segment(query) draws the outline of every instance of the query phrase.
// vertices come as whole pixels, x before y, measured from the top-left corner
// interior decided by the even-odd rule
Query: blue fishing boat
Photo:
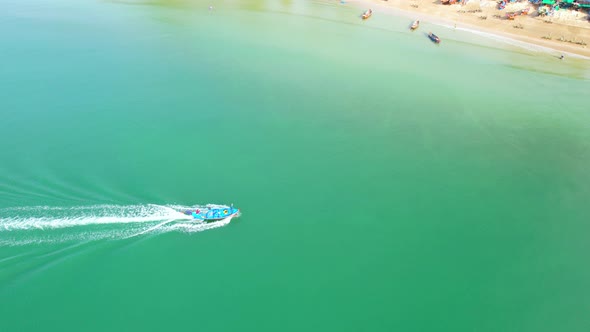
[[[184,211],[184,214],[192,216],[194,220],[205,222],[213,222],[225,219],[229,217],[234,217],[239,215],[240,210],[232,206],[217,207],[213,208],[204,208],[192,210],[188,210]]]

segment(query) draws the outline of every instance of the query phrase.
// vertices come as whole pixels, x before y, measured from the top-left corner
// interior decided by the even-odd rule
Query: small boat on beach
[[[412,31],[416,30],[419,26],[420,21],[419,20],[415,20],[410,27],[411,32]]]
[[[230,217],[239,216],[240,210],[232,206],[220,206],[209,208],[205,208],[192,210],[188,210],[184,211],[184,214],[192,217],[194,220],[202,222],[213,222],[225,219]]]
[[[439,44],[441,42],[440,38],[431,32],[430,33],[429,31],[428,36],[434,43]]]
[[[372,9],[369,9],[362,14],[362,19],[365,20],[372,16]]]
[[[514,20],[516,16],[522,15],[524,16],[528,15],[529,9],[530,8],[526,8],[524,9],[516,12],[508,13],[506,17],[507,17],[508,20]]]

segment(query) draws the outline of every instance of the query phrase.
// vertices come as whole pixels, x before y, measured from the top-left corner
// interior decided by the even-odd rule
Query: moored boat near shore
[[[362,19],[365,20],[372,16],[372,9],[369,9],[362,14]]]
[[[440,38],[431,32],[429,32],[428,36],[434,43],[439,44],[441,42]]]
[[[414,31],[415,30],[419,27],[420,20],[419,22],[419,20],[415,20],[412,24],[410,28],[410,30]]]

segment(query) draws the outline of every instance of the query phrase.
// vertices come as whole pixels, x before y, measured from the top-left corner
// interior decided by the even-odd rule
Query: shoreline
[[[432,2],[420,0],[351,0],[346,2],[358,6],[360,10],[371,8],[388,11],[393,14],[442,26],[448,28],[480,35],[486,38],[510,44],[517,47],[528,49],[532,48],[553,55],[564,54],[581,59],[590,60],[590,22],[585,22],[580,19],[574,20],[570,17],[576,13],[567,12],[564,21],[570,20],[572,24],[565,24],[550,17],[541,18],[537,16],[533,17],[531,13],[537,14],[533,6],[528,3],[519,3],[511,4],[501,11],[489,5],[495,3],[483,0],[473,0],[467,4],[443,5],[438,2]],[[507,13],[524,8],[532,8],[528,16],[520,16],[511,21],[502,17]],[[580,45],[558,40],[560,38],[586,42],[589,45]],[[576,14],[583,18],[587,15],[580,12]]]

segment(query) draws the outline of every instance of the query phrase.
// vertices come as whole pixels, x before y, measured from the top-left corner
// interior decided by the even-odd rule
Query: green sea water
[[[522,48],[425,22],[416,33],[407,31],[411,20],[377,11],[369,21],[360,21],[361,8],[335,1],[78,1],[4,0],[0,6],[0,331],[579,331],[590,331],[590,268],[586,262],[590,246],[590,67],[586,60],[569,57],[560,62],[554,53]],[[183,219],[174,209],[207,204],[235,204],[243,214],[228,223],[201,225]],[[438,47],[425,38],[426,31],[435,31],[444,40]]]

